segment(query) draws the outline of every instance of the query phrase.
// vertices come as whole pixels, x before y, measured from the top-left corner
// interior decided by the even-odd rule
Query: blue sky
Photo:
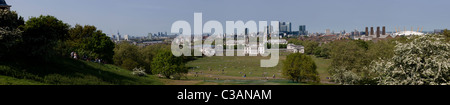
[[[409,31],[413,26],[415,31],[419,27],[424,27],[424,31],[431,31],[435,29],[450,28],[450,0],[5,0],[10,6],[27,20],[31,16],[48,15],[52,15],[72,25],[78,24],[85,25],[94,25],[108,34],[116,33],[119,29],[121,34],[127,34],[137,36],[147,35],[150,32],[169,32],[171,27],[172,23],[178,20],[185,20],[191,23],[191,27],[193,27],[193,22],[194,12],[203,12],[203,22],[211,20],[219,20],[224,26],[226,21],[234,21],[241,20],[245,22],[250,20],[259,21],[283,21],[292,22],[294,32],[298,30],[298,25],[306,25],[309,32],[324,32],[326,28],[338,32],[342,30],[351,31],[355,29],[361,30],[365,27],[387,26],[387,31],[393,31],[395,26],[400,27],[406,27]]]

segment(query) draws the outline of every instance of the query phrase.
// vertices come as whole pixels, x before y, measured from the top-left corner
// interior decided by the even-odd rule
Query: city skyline
[[[415,27],[424,27],[422,31],[432,31],[435,29],[442,29],[450,27],[447,23],[450,23],[450,14],[445,14],[450,7],[446,6],[450,1],[444,0],[421,1],[417,0],[380,0],[372,1],[350,0],[334,1],[336,0],[322,0],[306,1],[282,0],[273,1],[259,0],[239,1],[235,0],[223,1],[215,1],[197,0],[185,1],[165,0],[161,1],[151,0],[134,0],[130,1],[112,0],[79,0],[75,1],[61,0],[6,0],[7,4],[12,6],[11,10],[16,11],[27,20],[31,16],[48,15],[52,15],[73,26],[77,23],[83,25],[94,25],[105,33],[110,34],[116,34],[119,30],[122,35],[145,36],[149,33],[166,32],[170,32],[171,24],[178,20],[185,20],[191,23],[193,22],[193,12],[203,12],[203,23],[210,20],[216,20],[221,22],[241,20],[245,22],[250,20],[259,21],[271,21],[290,22],[292,31],[298,31],[300,25],[306,25],[306,31],[311,33],[318,32],[325,33],[326,28],[336,32],[344,30],[350,32],[356,29],[363,32],[365,27],[386,26],[386,30],[389,32],[395,31],[394,27]]]

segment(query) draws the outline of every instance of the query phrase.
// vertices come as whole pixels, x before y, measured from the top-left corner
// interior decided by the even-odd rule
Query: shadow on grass
[[[4,61],[0,62],[0,65],[3,66],[0,70],[0,74],[17,78],[30,79],[41,82],[50,84],[63,85],[123,85],[146,84],[151,84],[150,81],[140,81],[139,77],[134,77],[128,72],[123,72],[124,70],[114,66],[110,66],[102,64],[99,64],[66,58],[54,58],[47,62],[26,61],[22,60],[16,60],[13,62],[6,62]]]

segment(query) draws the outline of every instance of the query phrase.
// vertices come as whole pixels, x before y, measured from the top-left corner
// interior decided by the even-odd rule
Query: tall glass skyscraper
[[[306,25],[300,25],[299,28],[299,34],[302,35],[307,35],[306,29]]]
[[[292,31],[291,28],[291,23],[289,22],[280,22],[279,25],[279,30],[280,34],[283,33],[288,33]]]

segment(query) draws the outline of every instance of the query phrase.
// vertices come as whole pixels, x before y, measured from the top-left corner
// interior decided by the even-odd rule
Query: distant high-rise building
[[[148,33],[148,39],[152,39],[152,35],[153,37],[152,33]]]
[[[307,25],[300,25],[299,28],[299,35],[307,35],[306,26]]]
[[[0,0],[0,9],[5,9],[9,10],[11,6],[12,5],[8,5],[5,0]]]
[[[384,25],[382,28],[382,35],[386,35],[386,29]]]
[[[292,31],[291,28],[291,23],[289,22],[280,22],[279,25],[279,30],[280,34],[287,33],[291,32]]]

